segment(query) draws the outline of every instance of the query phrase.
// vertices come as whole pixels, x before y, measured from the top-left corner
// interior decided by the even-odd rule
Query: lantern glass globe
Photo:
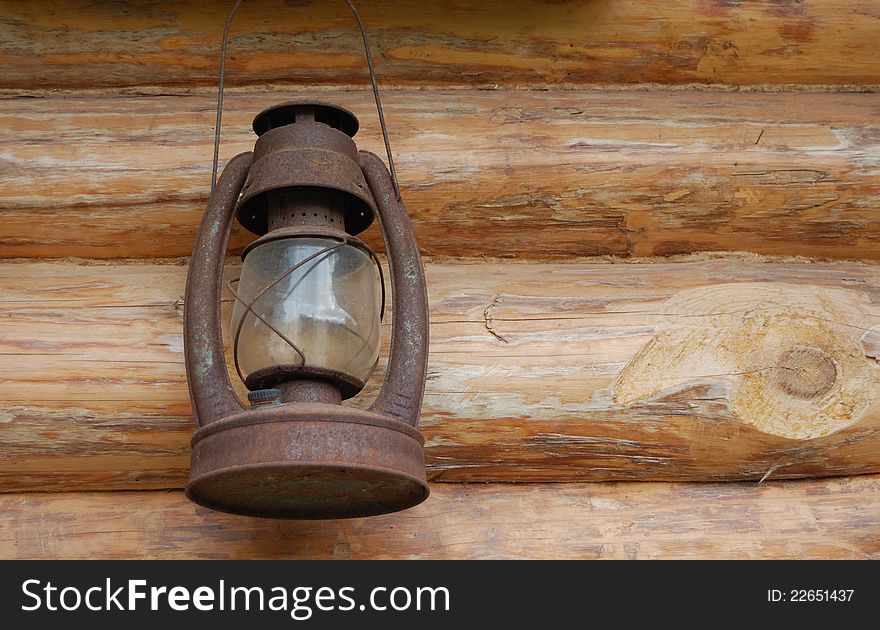
[[[307,367],[341,372],[365,383],[377,363],[380,340],[381,285],[377,267],[369,253],[360,247],[328,238],[298,237],[266,241],[248,252],[243,262],[230,328],[233,344],[238,330],[238,361],[244,375],[271,367],[303,364]],[[265,323],[260,317],[283,334],[299,348],[303,356]],[[251,304],[251,311],[244,304]]]

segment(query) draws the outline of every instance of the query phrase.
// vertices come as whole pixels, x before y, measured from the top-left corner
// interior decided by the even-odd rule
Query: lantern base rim
[[[413,428],[378,414],[332,405],[310,405],[309,413],[285,405],[271,410],[272,420],[229,424],[225,428],[206,433],[193,444],[192,463],[185,495],[195,503],[214,510],[248,516],[284,519],[326,519],[364,517],[403,510],[423,502],[428,496],[421,436]],[[333,419],[316,417],[316,407],[324,407]],[[237,415],[268,415],[269,410],[258,410]]]

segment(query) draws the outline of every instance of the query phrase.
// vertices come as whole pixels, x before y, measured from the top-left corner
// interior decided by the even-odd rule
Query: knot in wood
[[[775,387],[787,395],[804,400],[810,400],[820,397],[832,389],[837,377],[837,367],[833,359],[825,355],[821,350],[807,347],[800,347],[786,351],[780,356],[776,369],[772,370],[768,380]]]

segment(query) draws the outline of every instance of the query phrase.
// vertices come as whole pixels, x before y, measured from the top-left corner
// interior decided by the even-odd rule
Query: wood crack
[[[510,342],[507,339],[498,333],[493,327],[493,319],[491,313],[492,308],[496,306],[500,303],[500,297],[496,294],[493,298],[492,302],[483,310],[483,322],[486,329],[493,337],[506,344]]]

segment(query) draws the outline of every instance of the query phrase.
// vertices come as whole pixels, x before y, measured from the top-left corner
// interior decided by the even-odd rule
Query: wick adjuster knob
[[[270,406],[277,406],[281,405],[281,389],[271,388],[273,389],[262,389],[249,392],[247,396],[248,400],[251,404],[252,409],[260,408]]]

